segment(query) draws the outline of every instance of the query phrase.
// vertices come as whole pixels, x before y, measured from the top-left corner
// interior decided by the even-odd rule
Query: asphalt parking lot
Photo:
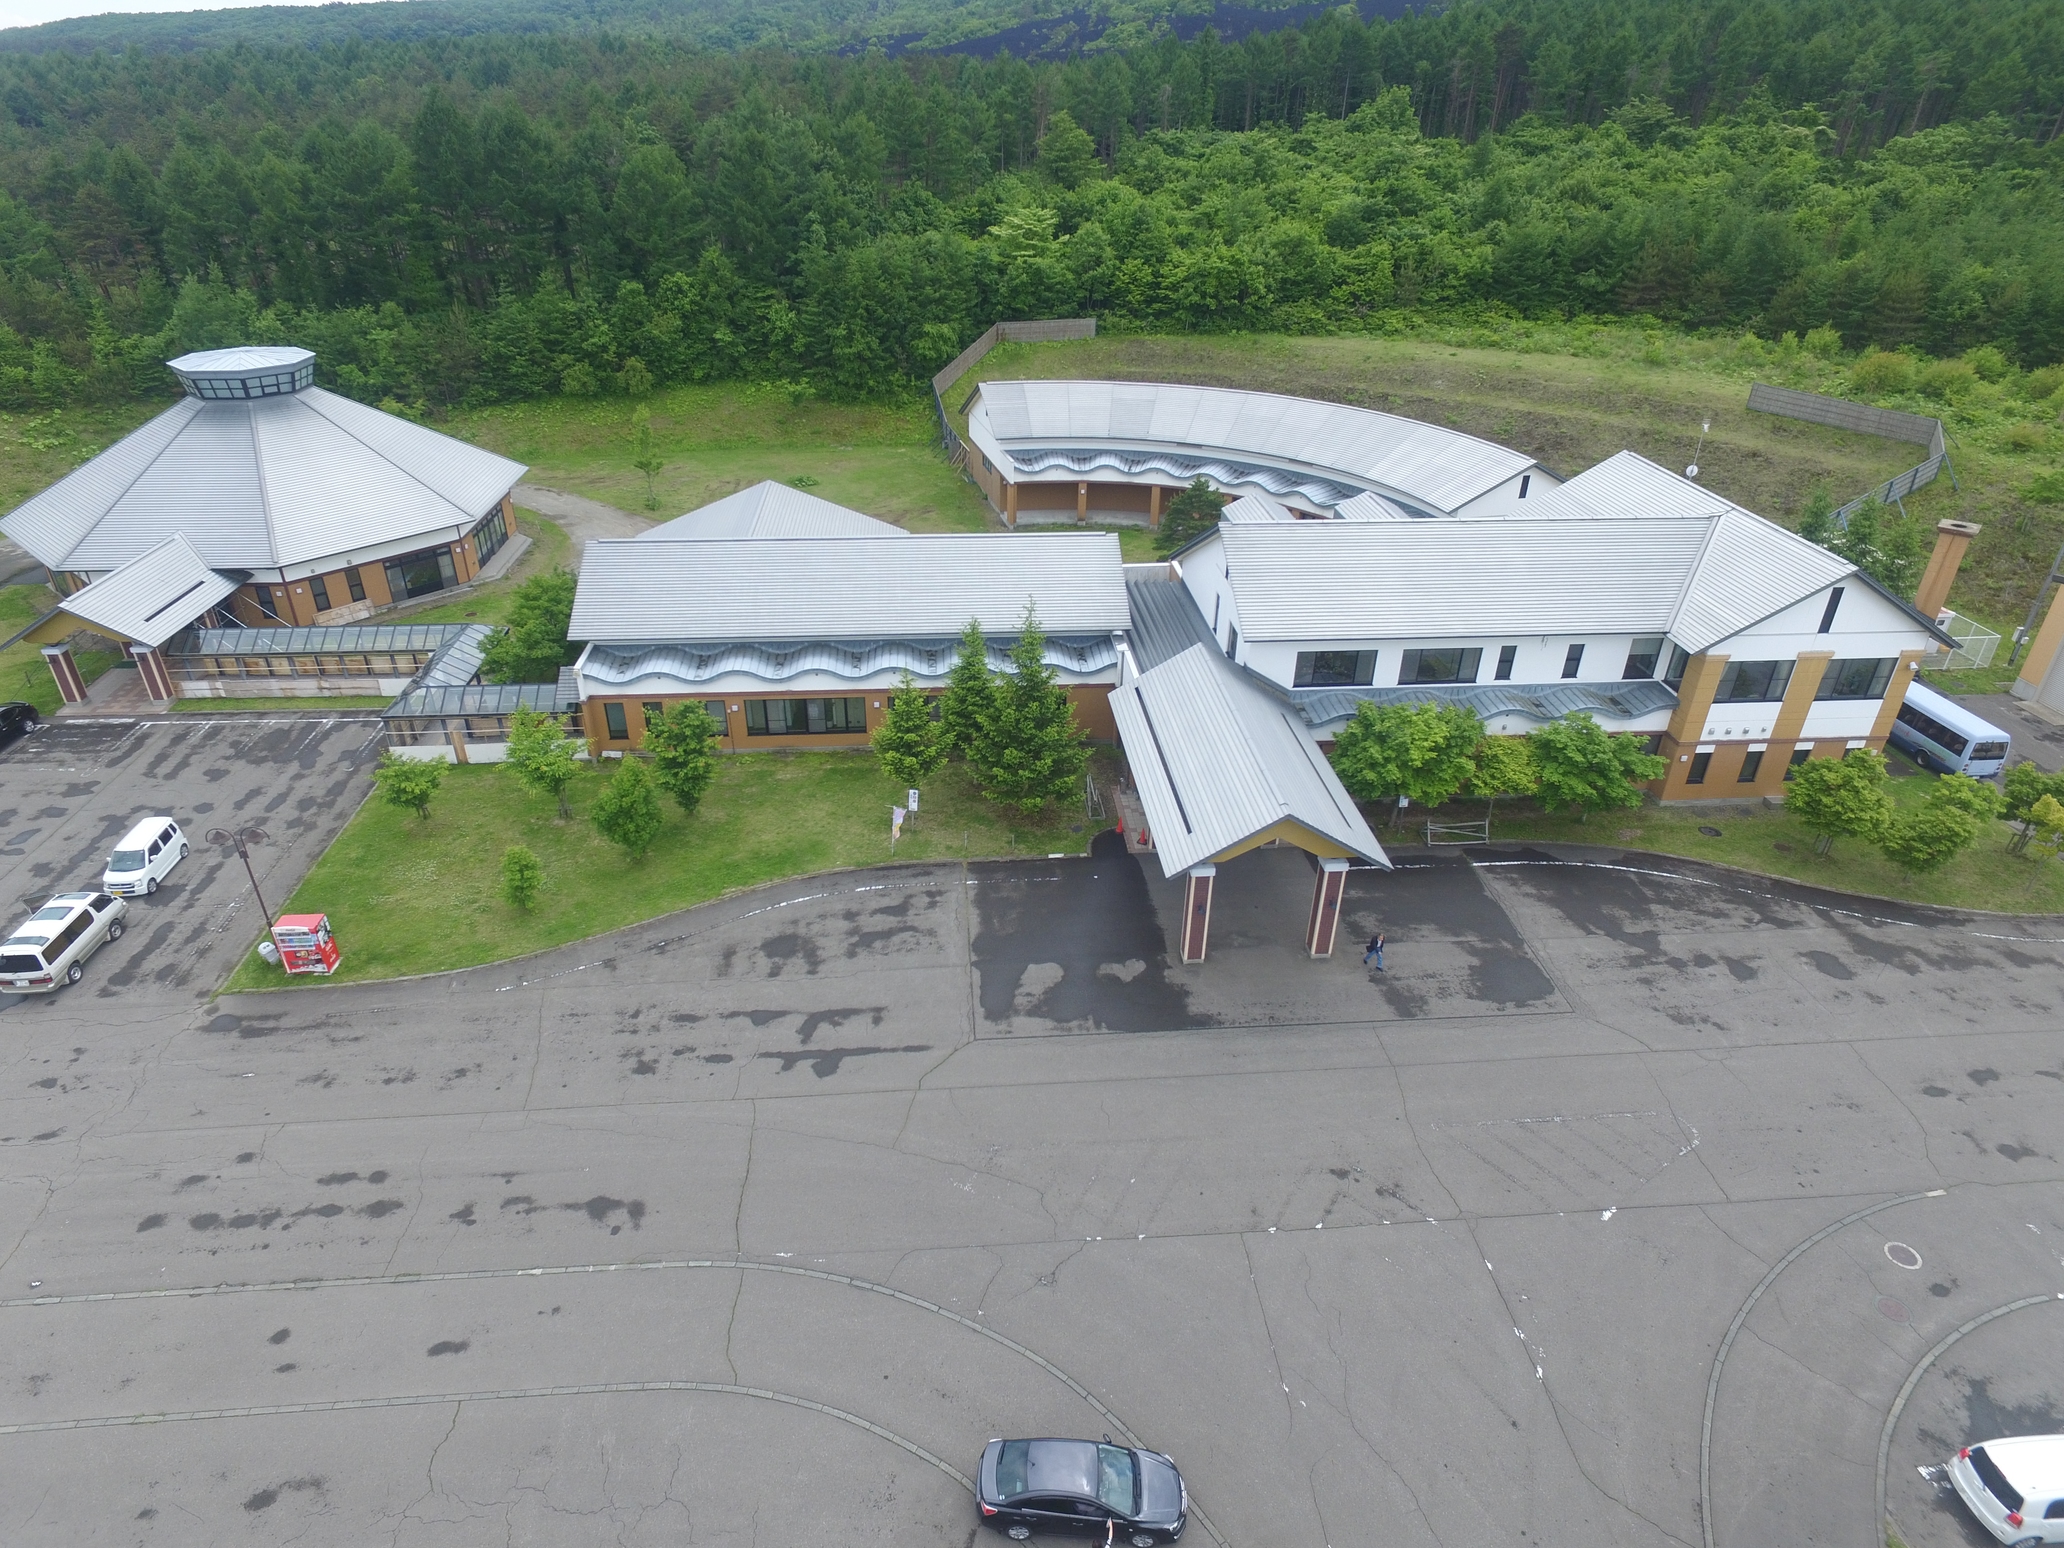
[[[990,1435],[1114,1433],[1174,1454],[1200,1507],[1185,1541],[1333,1545],[1503,1541],[1521,1545],[1818,1543],[1874,1548],[1881,1437],[1888,1505],[1909,1548],[1976,1540],[1920,1468],[2001,1427],[2054,1428],[2064,1403],[2064,1195],[2063,929],[2056,923],[1844,906],[1799,890],[1600,855],[1407,856],[1398,874],[1354,873],[1346,935],[1386,929],[1391,973],[1298,955],[1311,875],[1294,851],[1262,851],[1223,868],[1209,963],[1170,963],[1173,888],[1126,857],[861,872],[765,890],[525,961],[436,979],[224,999],[153,973],[0,1017],[0,1463],[0,1533],[17,1543],[971,1543],[965,1473]],[[344,757],[341,740],[305,774],[320,794]]]
[[[302,715],[269,717],[178,716],[155,719],[51,721],[0,751],[0,902],[17,921],[58,891],[96,888],[114,844],[139,818],[164,813],[179,822],[194,850],[151,898],[132,900],[124,939],[101,948],[87,963],[87,978],[72,993],[133,1003],[145,983],[180,1005],[212,991],[254,937],[242,933],[255,907],[244,867],[231,849],[208,845],[202,836],[214,827],[262,828],[268,839],[251,849],[252,867],[271,904],[281,903],[368,789],[377,719],[364,716],[316,717]],[[32,1015],[59,996],[0,996],[0,1012]]]

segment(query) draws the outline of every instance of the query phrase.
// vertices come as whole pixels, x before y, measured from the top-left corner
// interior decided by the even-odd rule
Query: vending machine
[[[330,974],[339,966],[340,954],[325,915],[315,914],[282,915],[271,928],[271,938],[279,954],[281,968],[289,974]]]

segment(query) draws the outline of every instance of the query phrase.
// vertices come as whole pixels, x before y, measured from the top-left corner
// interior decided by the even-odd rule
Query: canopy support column
[[[86,687],[69,647],[64,645],[42,646],[42,654],[55,680],[62,699],[67,704],[84,703],[87,697]]]
[[[1334,949],[1349,862],[1341,858],[1315,857],[1318,871],[1307,930],[1306,944],[1309,955],[1316,960],[1330,957]]]
[[[1182,935],[1182,961],[1187,964],[1204,961],[1206,955],[1212,896],[1216,868],[1214,864],[1206,862],[1190,868],[1186,876],[1185,907]]]
[[[139,670],[146,692],[154,702],[167,702],[174,700],[178,695],[164,661],[155,648],[138,645],[131,648],[131,655]]]

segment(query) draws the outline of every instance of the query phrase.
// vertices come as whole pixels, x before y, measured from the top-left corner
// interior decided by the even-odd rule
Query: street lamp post
[[[261,827],[252,826],[241,829],[213,828],[204,835],[206,842],[218,845],[233,845],[238,856],[243,862],[266,927],[270,925],[270,916],[250,862],[248,845],[266,843],[268,836]]]

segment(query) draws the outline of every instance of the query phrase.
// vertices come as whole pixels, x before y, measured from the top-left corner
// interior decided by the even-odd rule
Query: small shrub
[[[526,846],[517,845],[505,849],[502,865],[502,891],[506,900],[519,909],[530,910],[541,888],[544,876],[542,863],[533,851]]]
[[[2007,380],[2016,374],[2016,368],[2001,350],[1991,345],[1981,345],[1965,351],[1963,358],[1980,380],[1990,383],[1999,383]]]
[[[2031,402],[2044,402],[2064,390],[2064,363],[2044,367],[2028,373],[2019,383],[2021,394]]]
[[[1832,326],[1822,325],[1807,332],[1802,341],[1805,348],[1814,355],[1824,359],[1834,359],[1842,350],[1841,336]]]
[[[576,362],[562,373],[560,386],[563,394],[570,397],[593,397],[600,391],[600,384],[595,372],[585,363]]]
[[[654,378],[650,370],[641,359],[634,356],[626,359],[622,368],[617,374],[617,384],[620,391],[628,397],[641,398],[650,393],[654,385]]]
[[[1929,362],[1920,372],[1915,383],[1922,394],[1937,401],[1954,402],[1967,395],[1977,380],[1976,373],[1965,360]]]
[[[2002,437],[2006,447],[2014,452],[2025,453],[2040,451],[2048,442],[2049,434],[2046,426],[2025,423],[2010,427]]]
[[[1849,384],[1853,391],[1865,396],[1889,395],[1911,390],[1914,383],[1914,362],[1911,357],[1896,351],[1874,350],[1861,358],[1849,371]]]

